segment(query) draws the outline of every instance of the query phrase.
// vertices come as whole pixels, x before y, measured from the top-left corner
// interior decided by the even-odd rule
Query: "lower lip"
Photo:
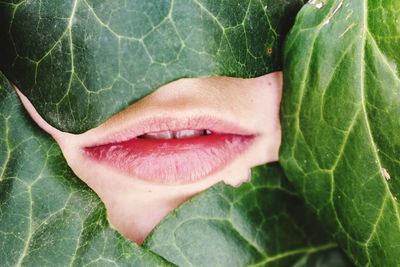
[[[197,181],[223,168],[249,147],[255,137],[247,135],[225,134],[212,134],[208,135],[181,139],[160,140],[152,139],[140,139],[136,138],[122,142],[100,145],[84,148],[84,152],[92,159],[98,162],[104,163],[129,175],[148,182],[163,184],[183,184]]]

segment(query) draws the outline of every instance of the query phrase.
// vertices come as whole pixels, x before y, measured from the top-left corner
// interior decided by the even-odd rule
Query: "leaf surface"
[[[57,144],[34,124],[23,109],[16,94],[0,72],[0,232],[0,261],[2,266],[150,266],[165,266],[170,265],[160,257],[130,242],[112,228],[107,221],[104,207],[95,194],[76,178],[65,161]]]
[[[336,244],[331,243],[311,212],[304,206],[304,202],[298,197],[284,175],[278,164],[272,164],[255,168],[252,173],[252,180],[238,188],[234,188],[221,183],[197,197],[187,202],[171,214],[162,222],[145,242],[145,247],[169,260],[179,266],[331,266],[351,266],[346,257],[337,249]]]
[[[400,249],[400,216],[398,199],[400,191],[400,136],[400,73],[398,68],[400,61],[399,52],[400,46],[399,1],[353,0],[329,0],[325,6],[316,0],[304,7],[299,14],[285,45],[285,83],[282,114],[283,132],[283,144],[281,150],[281,161],[287,175],[319,216],[322,222],[358,266],[398,266]]]
[[[0,63],[4,73],[30,100],[45,120],[60,130],[77,133],[83,132],[100,124],[110,117],[164,84],[185,77],[214,76],[255,77],[281,69],[282,40],[290,26],[296,13],[304,0],[277,1],[271,0],[199,0],[143,1],[108,0],[104,1],[92,0],[12,1],[0,0],[0,45],[4,58]]]

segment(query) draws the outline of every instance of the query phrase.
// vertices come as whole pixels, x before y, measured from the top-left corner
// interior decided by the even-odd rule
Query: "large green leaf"
[[[313,1],[302,9],[287,40],[285,48],[285,84],[282,116],[283,130],[283,145],[281,151],[281,161],[288,177],[295,184],[335,238],[359,266],[398,266],[400,259],[400,215],[398,198],[400,191],[400,73],[398,67],[400,63],[400,1],[360,0],[331,0],[326,2]]]
[[[259,167],[253,170],[251,183],[247,183],[236,189],[226,185],[219,184],[203,194],[189,201],[168,216],[156,229],[146,242],[144,246],[174,263],[180,266],[311,266],[351,266],[341,252],[336,249],[336,244],[330,242],[325,233],[288,182],[278,163]]]
[[[241,266],[251,264],[258,266],[323,266],[332,267],[349,266],[347,260],[329,239],[288,183],[278,165],[261,167],[254,171],[252,182],[237,189],[221,184],[185,204],[166,219],[153,233],[143,248],[133,244],[118,233],[109,225],[103,204],[69,169],[56,143],[30,120],[8,82],[0,74],[0,258],[1,266],[166,266],[171,265],[164,258],[173,263],[185,266],[213,265],[228,266]]]
[[[66,163],[57,144],[39,129],[26,114],[16,95],[0,72],[0,229],[0,266],[7,266],[107,266],[111,265],[126,266],[146,266],[169,265],[162,258],[133,244],[110,227],[105,214],[105,208],[94,193],[76,178]]]
[[[61,130],[75,133],[85,131],[98,125],[114,114],[166,83],[180,78],[216,75],[246,77],[254,77],[280,69],[282,40],[292,23],[294,17],[304,0],[277,1],[273,0],[172,0],[168,1],[116,0],[32,0],[24,1],[0,0],[0,45],[4,58],[0,63],[6,76],[23,91],[46,121]]]

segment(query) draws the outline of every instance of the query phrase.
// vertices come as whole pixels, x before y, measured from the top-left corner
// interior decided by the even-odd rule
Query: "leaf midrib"
[[[378,165],[379,170],[383,169],[382,161],[377,150],[377,146],[372,133],[370,122],[368,116],[366,105],[366,98],[365,94],[366,86],[366,53],[367,35],[370,34],[368,27],[368,0],[364,0],[363,3],[364,3],[363,10],[364,11],[363,22],[362,43],[360,57],[361,55],[360,62],[360,93],[362,113],[365,121],[368,135],[372,145],[372,149]],[[393,206],[399,227],[400,227],[400,218],[399,209],[396,201],[392,193],[384,176],[380,173],[379,177],[380,177],[384,185],[385,190],[390,198],[390,201]],[[373,233],[372,231],[371,235],[372,237]],[[376,219],[379,220],[379,217]]]

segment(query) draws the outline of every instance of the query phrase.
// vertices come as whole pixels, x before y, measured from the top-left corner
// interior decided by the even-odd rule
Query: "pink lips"
[[[129,175],[148,182],[163,184],[182,184],[197,181],[221,169],[249,147],[254,139],[253,135],[229,123],[202,118],[181,121],[173,119],[167,119],[153,120],[141,123],[133,130],[126,130],[107,139],[101,144],[97,144],[84,148],[85,154],[95,161],[106,164]],[[135,136],[130,138],[123,137],[128,133]]]

